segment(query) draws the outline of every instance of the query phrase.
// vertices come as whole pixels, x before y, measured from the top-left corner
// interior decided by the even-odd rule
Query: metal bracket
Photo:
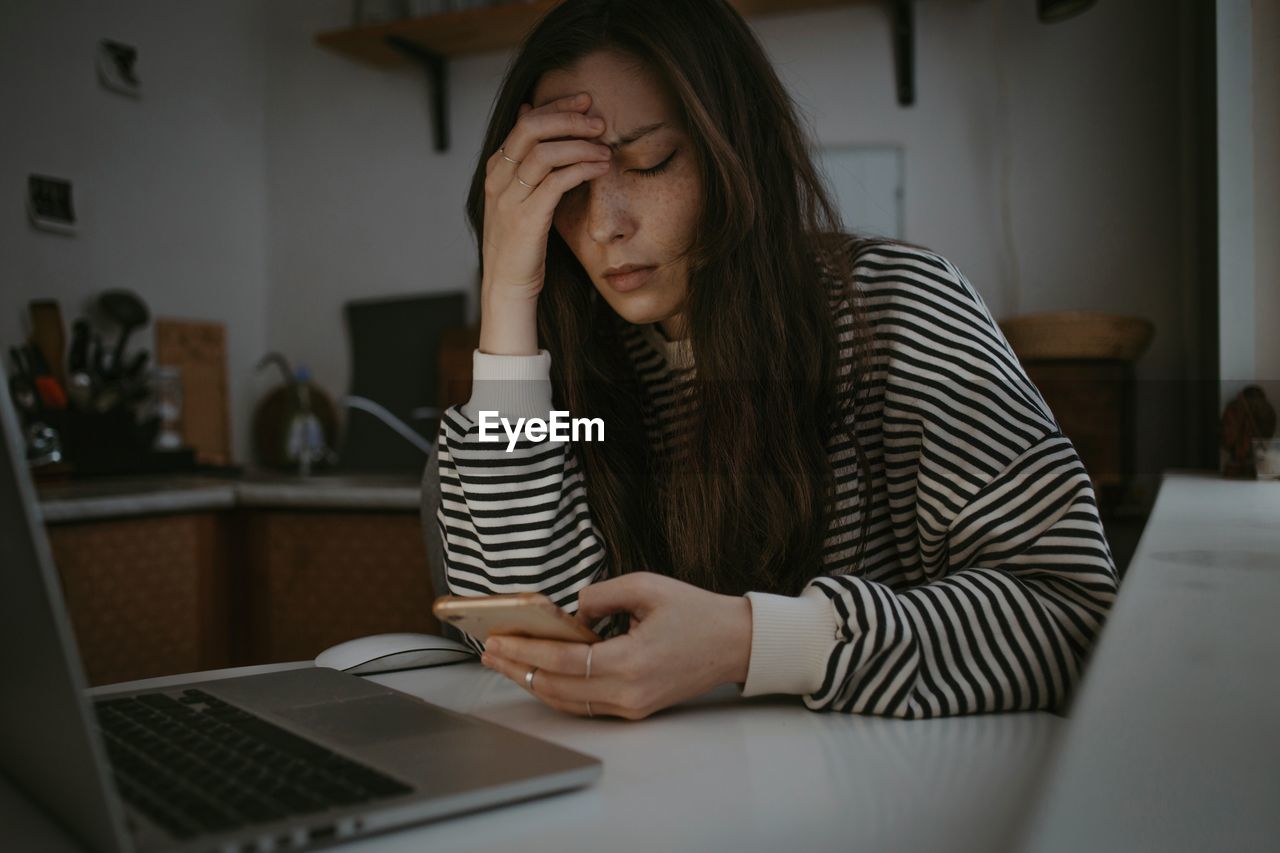
[[[432,114],[434,134],[434,147],[437,152],[443,152],[448,149],[447,94],[447,63],[445,57],[400,36],[394,35],[386,35],[385,40],[388,45],[408,56],[422,65],[428,77],[430,110]]]
[[[888,0],[888,12],[890,17],[894,59],[895,75],[898,103],[902,106],[912,106],[915,100],[913,0]]]

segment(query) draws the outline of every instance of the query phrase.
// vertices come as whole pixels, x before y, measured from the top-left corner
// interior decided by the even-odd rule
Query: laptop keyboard
[[[411,787],[320,746],[197,689],[187,689],[177,699],[158,693],[95,702],[98,721],[122,798],[180,839],[410,793]]]

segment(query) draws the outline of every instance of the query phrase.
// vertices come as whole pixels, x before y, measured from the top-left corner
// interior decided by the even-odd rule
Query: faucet
[[[432,451],[434,444],[428,441],[383,406],[367,398],[356,395],[347,395],[340,400],[344,406],[361,410],[373,415],[428,456]],[[439,410],[424,407],[413,410],[414,417],[427,417],[439,414]]]

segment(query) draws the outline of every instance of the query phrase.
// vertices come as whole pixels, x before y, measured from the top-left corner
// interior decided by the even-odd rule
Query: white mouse
[[[317,666],[330,668],[356,675],[361,675],[458,663],[478,659],[478,654],[465,644],[438,635],[403,633],[390,633],[362,637],[338,644],[320,653],[315,660]]]

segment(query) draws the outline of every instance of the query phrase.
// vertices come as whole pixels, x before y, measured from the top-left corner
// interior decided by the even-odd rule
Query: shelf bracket
[[[387,35],[384,40],[391,47],[421,64],[427,74],[429,90],[429,103],[433,122],[435,151],[442,152],[448,150],[447,93],[447,63],[445,57],[401,36]]]
[[[904,106],[913,105],[915,100],[914,34],[913,0],[887,0],[888,12],[890,17],[897,96],[899,105]]]

